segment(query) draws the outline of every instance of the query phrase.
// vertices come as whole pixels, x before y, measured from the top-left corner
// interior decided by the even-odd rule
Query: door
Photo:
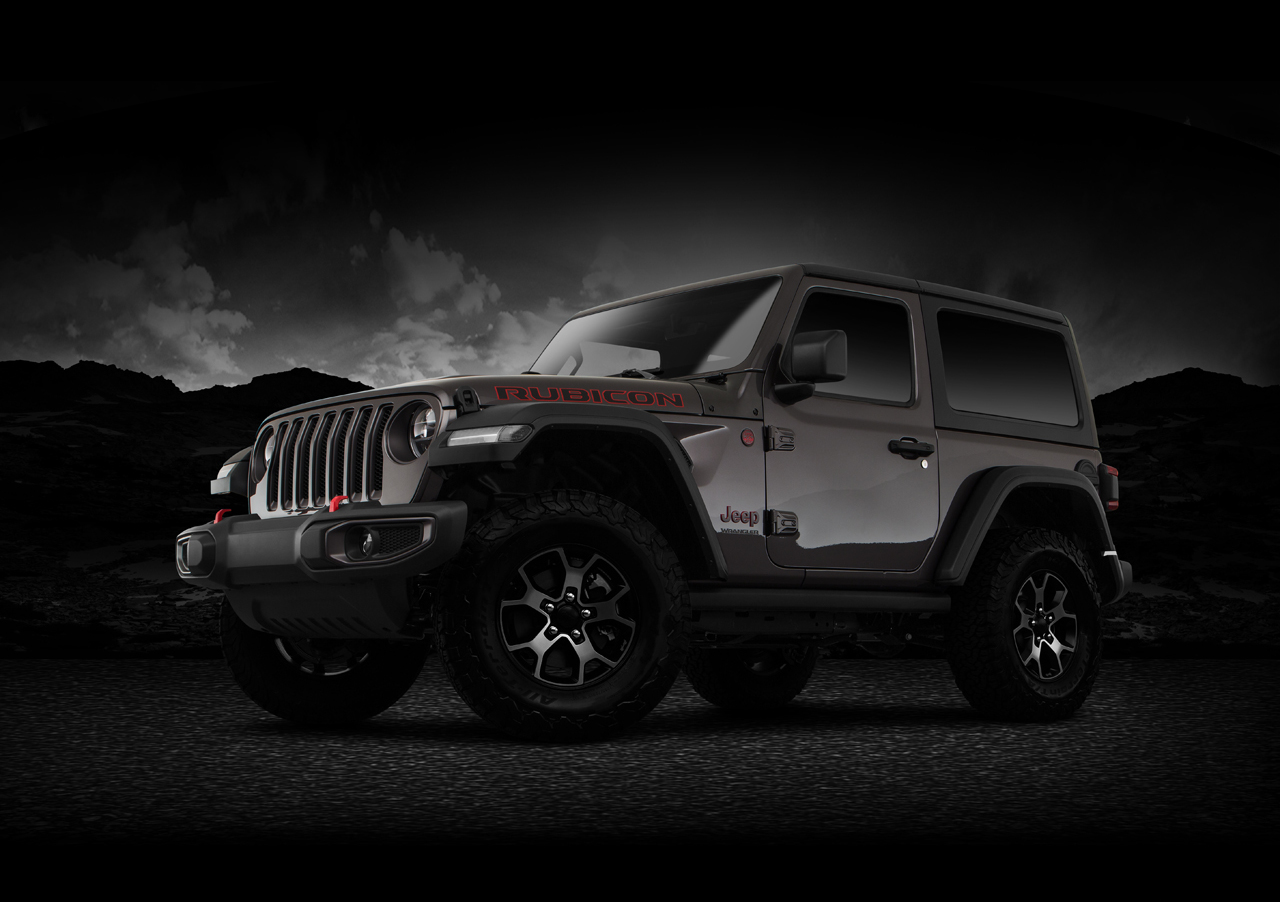
[[[935,431],[920,306],[917,295],[886,289],[850,290],[849,286],[808,279],[801,286],[798,315],[792,317],[781,356],[768,373],[763,412],[767,426],[766,495],[775,528],[766,543],[770,558],[779,566],[830,569],[909,571],[919,568],[934,540],[938,525],[938,474]],[[795,333],[833,329],[845,331],[848,351],[847,374],[843,381],[818,384],[813,396],[786,406],[771,391],[772,384],[789,381],[789,349]]]

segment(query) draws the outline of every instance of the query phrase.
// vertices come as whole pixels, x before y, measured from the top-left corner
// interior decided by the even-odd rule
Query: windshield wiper
[[[662,374],[663,368],[656,367],[645,370],[641,370],[633,368],[629,368],[615,374],[611,374],[611,377],[623,377],[632,378],[655,379]]]

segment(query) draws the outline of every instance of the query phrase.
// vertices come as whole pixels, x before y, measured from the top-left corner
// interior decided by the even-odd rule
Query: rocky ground
[[[250,385],[183,394],[167,381],[92,363],[61,370],[54,364],[0,362],[0,573],[0,656],[217,656],[217,597],[177,580],[172,561],[172,536],[232,503],[209,497],[208,483],[225,457],[249,443],[262,416],[291,404],[366,387],[302,369],[260,378]],[[1229,376],[1188,370],[1122,388],[1093,400],[1105,461],[1121,471],[1122,504],[1110,519],[1117,546],[1135,568],[1134,591],[1105,610],[1108,654],[1280,654],[1280,405],[1280,387],[1260,389]]]

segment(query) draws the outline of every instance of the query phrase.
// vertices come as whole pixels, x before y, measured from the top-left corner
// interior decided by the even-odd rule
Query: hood
[[[402,396],[406,398],[431,393],[437,396],[445,408],[454,408],[454,391],[467,386],[477,393],[481,406],[532,401],[555,401],[603,406],[622,406],[654,412],[703,414],[702,401],[694,386],[687,382],[635,378],[527,375],[504,375],[462,376],[423,380],[318,400],[279,411],[269,419],[317,408],[373,401]]]

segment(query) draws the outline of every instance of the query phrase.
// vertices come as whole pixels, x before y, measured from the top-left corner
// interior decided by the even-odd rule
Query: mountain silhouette
[[[176,403],[182,398],[182,392],[170,380],[91,361],[81,361],[65,369],[53,361],[37,362],[11,360],[0,362],[0,411],[28,411],[68,406],[81,402],[91,403],[95,400],[120,401],[148,403]]]
[[[0,412],[34,411],[105,402],[159,404],[194,409],[209,407],[229,407],[259,411],[262,418],[279,409],[317,399],[366,390],[372,386],[300,367],[289,371],[258,376],[245,385],[219,386],[184,393],[168,379],[122,369],[112,365],[84,360],[64,369],[55,362],[0,361]]]
[[[1280,386],[1261,387],[1245,383],[1241,377],[1204,371],[1198,368],[1187,369],[1133,383],[1094,398],[1092,402],[1095,418],[1100,425],[1117,421],[1127,413],[1156,414],[1180,411],[1184,413],[1252,408],[1273,408],[1280,403]]]
[[[277,410],[315,400],[367,390],[373,387],[362,383],[300,367],[289,371],[256,376],[249,383],[235,386],[217,386],[187,393],[183,401],[188,405],[233,407],[261,410],[263,419]]]

